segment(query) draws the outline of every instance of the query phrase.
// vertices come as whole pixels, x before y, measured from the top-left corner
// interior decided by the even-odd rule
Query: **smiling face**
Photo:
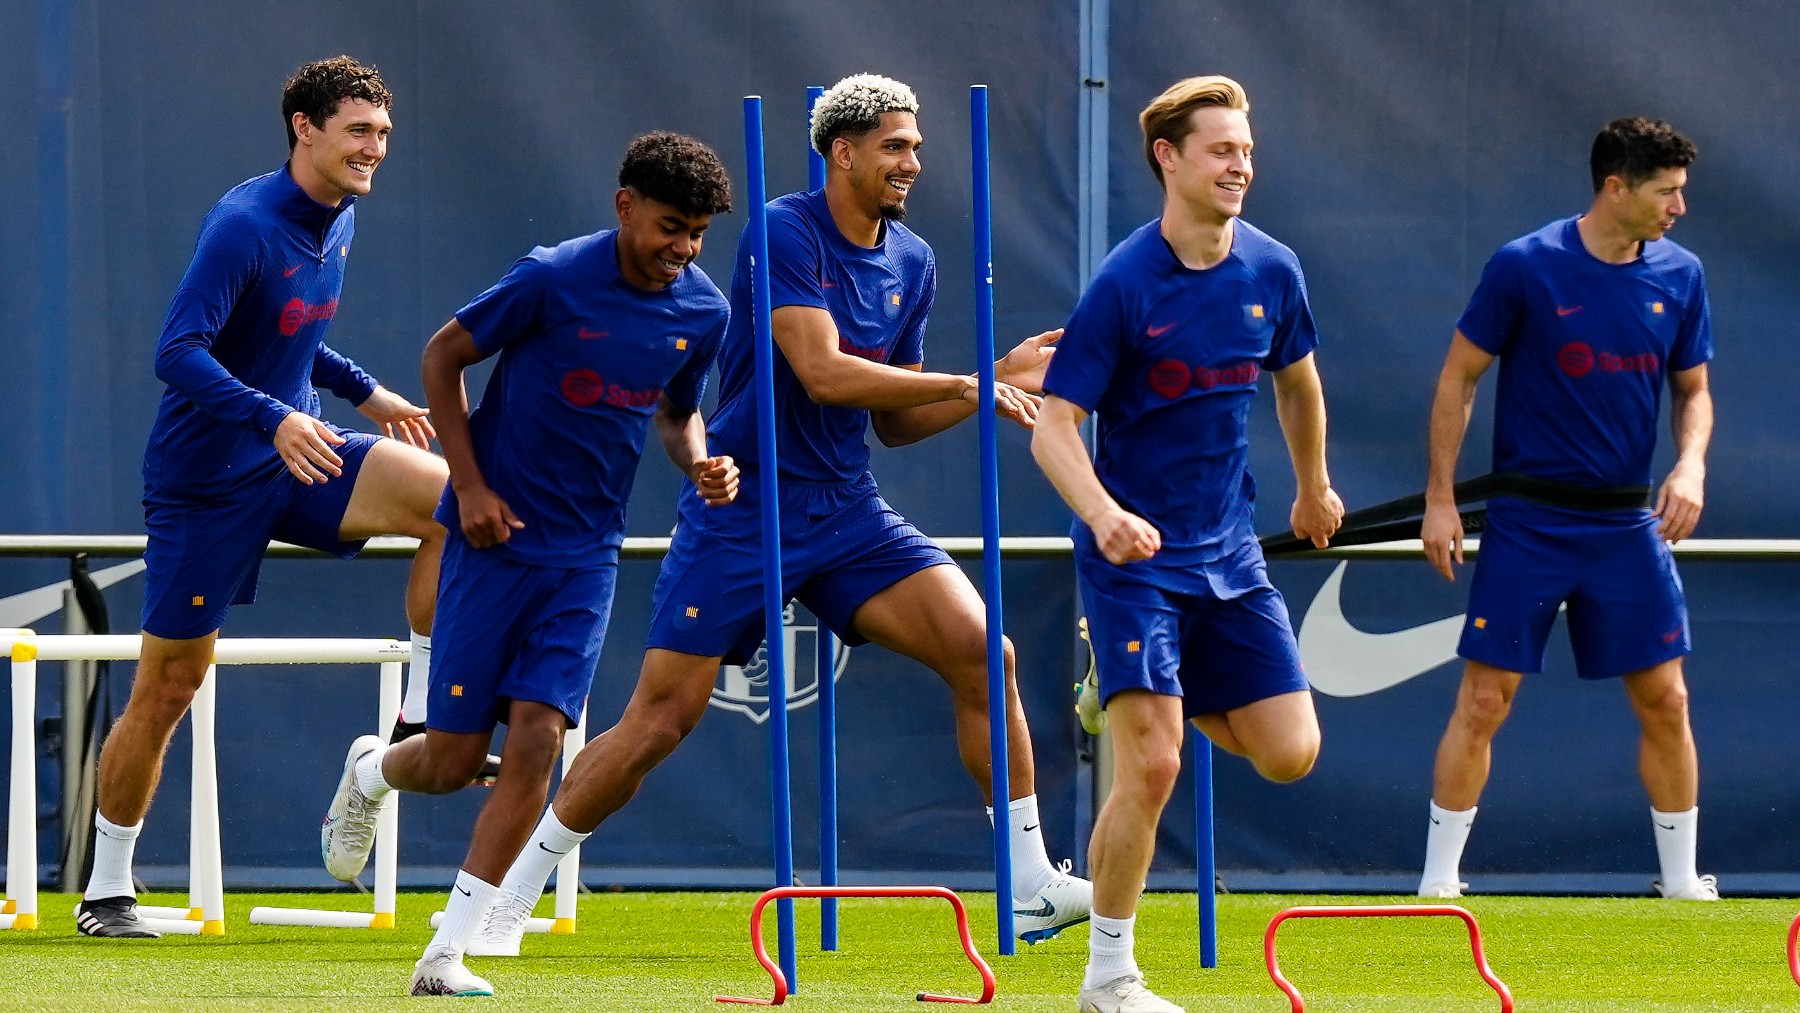
[[[835,166],[847,174],[853,192],[870,216],[899,221],[906,213],[905,201],[922,167],[917,154],[923,143],[914,114],[906,112],[885,112],[876,127],[855,138],[839,136],[832,144],[832,155]]]
[[[673,282],[687,265],[699,255],[712,216],[684,214],[680,209],[640,194],[629,188],[622,188],[616,193],[615,206],[620,222],[616,243],[618,266],[624,279],[634,287],[648,291],[660,291]]]
[[[1169,202],[1179,201],[1199,219],[1223,222],[1241,215],[1246,194],[1254,175],[1252,160],[1253,140],[1245,111],[1210,104],[1193,110],[1189,115],[1190,130],[1178,145],[1159,138],[1153,147]]]
[[[321,124],[316,124],[303,112],[293,113],[292,125],[296,141],[290,161],[295,181],[315,200],[328,206],[336,206],[347,195],[363,196],[371,192],[373,172],[384,158],[392,121],[387,109],[359,98],[341,100],[336,110]]]

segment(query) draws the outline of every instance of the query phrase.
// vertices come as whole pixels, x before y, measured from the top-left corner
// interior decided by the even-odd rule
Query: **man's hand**
[[[728,455],[708,458],[695,462],[690,472],[690,477],[700,495],[708,507],[722,506],[734,501],[739,485],[739,472],[733,458]]]
[[[1146,520],[1119,507],[1111,507],[1089,524],[1098,546],[1109,562],[1118,565],[1150,559],[1160,548],[1160,533]]]
[[[994,385],[995,393],[995,411],[997,416],[1010,419],[1028,429],[1033,428],[1042,405],[1042,396],[1028,392],[1008,383],[996,381]],[[962,399],[979,407],[980,385],[978,377],[966,377],[968,381],[963,391]]]
[[[1325,548],[1342,523],[1344,508],[1340,499],[1333,489],[1328,485],[1315,492],[1303,492],[1297,497],[1290,514],[1291,527],[1296,537],[1310,540],[1315,548]]]
[[[996,367],[996,379],[1035,394],[1041,393],[1047,367],[1056,350],[1051,346],[1063,336],[1063,328],[1057,328],[1026,339],[1009,351]]]
[[[414,405],[403,397],[382,386],[378,386],[357,408],[359,412],[382,426],[383,434],[421,449],[429,449],[429,441],[437,436],[430,423],[428,409]]]
[[[1659,536],[1670,543],[1676,543],[1692,534],[1696,527],[1703,508],[1704,465],[1677,463],[1659,490],[1654,512],[1661,522],[1658,529]]]
[[[1459,511],[1454,503],[1428,502],[1421,525],[1421,537],[1426,558],[1446,580],[1454,582],[1453,560],[1458,567],[1464,563],[1463,550],[1464,531]]]
[[[290,473],[304,484],[323,483],[342,474],[342,460],[331,448],[346,442],[321,421],[298,411],[293,411],[281,421],[273,437],[273,444]]]
[[[474,548],[486,548],[509,541],[512,531],[526,527],[514,514],[507,503],[484,483],[475,488],[464,490],[456,490],[461,526],[464,537]]]

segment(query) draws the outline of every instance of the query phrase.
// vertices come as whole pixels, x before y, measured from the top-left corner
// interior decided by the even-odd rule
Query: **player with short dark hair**
[[[1253,174],[1247,97],[1237,81],[1211,75],[1186,79],[1165,90],[1140,116],[1150,164],[1164,192],[1163,213],[1114,248],[1084,292],[1045,380],[1046,398],[1031,447],[1041,467],[1077,515],[1073,528],[1077,573],[1115,756],[1113,787],[1095,824],[1089,858],[1095,885],[1089,960],[1077,1001],[1082,1013],[1181,1013],[1149,989],[1134,957],[1135,912],[1155,847],[1155,831],[1180,769],[1185,718],[1224,750],[1248,757],[1264,777],[1286,783],[1308,774],[1319,751],[1320,732],[1285,605],[1271,584],[1252,525],[1255,484],[1248,467],[1248,414],[1260,374],[1269,372],[1298,487],[1290,518],[1295,534],[1324,547],[1344,514],[1325,467],[1325,403],[1313,353],[1319,340],[1295,253],[1239,218]],[[1091,413],[1097,419],[1092,461],[1079,430]]]
[[[1499,359],[1492,469],[1511,479],[1517,493],[1491,498],[1459,651],[1466,663],[1453,714],[1437,752],[1421,897],[1461,896],[1460,860],[1489,771],[1491,746],[1525,674],[1542,672],[1550,627],[1564,603],[1579,677],[1620,680],[1641,724],[1640,772],[1648,793],[1661,872],[1656,887],[1668,899],[1717,900],[1717,881],[1696,871],[1698,773],[1681,658],[1691,649],[1686,603],[1669,545],[1693,533],[1703,507],[1704,462],[1714,418],[1707,374],[1713,348],[1703,270],[1699,258],[1664,236],[1686,212],[1684,191],[1697,147],[1662,121],[1626,117],[1607,124],[1594,141],[1589,163],[1595,194],[1585,214],[1559,220],[1505,245],[1489,261],[1454,334],[1432,405],[1427,506],[1422,533],[1427,558],[1449,580],[1462,560],[1462,528],[1451,486],[1479,378]],[[1664,382],[1671,392],[1677,461],[1648,508],[1655,433]]]
[[[733,320],[721,353],[721,398],[710,427],[714,448],[736,457],[746,472],[739,500],[726,509],[706,510],[689,494],[656,586],[651,629],[637,688],[618,723],[585,746],[506,882],[481,943],[483,952],[516,953],[523,926],[556,862],[634,795],[641,781],[693,729],[707,707],[722,659],[741,664],[763,639],[763,580],[759,513],[778,508],[782,524],[782,586],[848,644],[879,643],[938,672],[951,689],[961,759],[984,792],[991,788],[984,607],[967,578],[947,555],[882,500],[869,469],[868,429],[888,447],[914,443],[970,417],[979,398],[975,377],[922,371],[924,327],[935,295],[935,264],[930,246],[899,223],[920,168],[916,97],[908,86],[883,76],[855,75],[834,84],[815,105],[812,137],[828,164],[823,190],[777,197],[768,208],[781,502],[764,504],[758,487],[750,244],[740,243],[732,289]],[[1087,917],[1090,885],[1050,865],[1039,826],[1029,730],[1013,682],[1013,651],[1005,644],[1006,672],[1015,928],[1028,942],[1046,938]],[[1027,426],[1036,415],[1042,371],[1060,331],[1028,338],[997,364],[997,411]]]
[[[379,810],[392,788],[442,795],[462,787],[480,769],[497,722],[510,725],[495,789],[484,805],[438,932],[414,969],[413,995],[489,995],[493,989],[461,960],[543,805],[566,730],[578,721],[586,702],[610,616],[627,503],[648,430],[653,422],[666,453],[693,483],[687,497],[703,510],[732,502],[738,482],[731,457],[710,455],[698,405],[729,314],[725,298],[695,263],[713,215],[731,211],[730,179],[713,151],[693,138],[660,132],[635,139],[624,155],[615,202],[620,227],[534,251],[447,322],[425,347],[423,373],[451,475],[437,517],[448,528],[439,594],[438,658],[424,735],[385,748],[377,736],[360,737],[352,746],[321,835],[328,872],[352,880],[366,863]],[[462,377],[467,367],[499,354],[482,403],[470,414]]]
[[[371,535],[402,534],[421,539],[407,589],[407,614],[416,638],[430,633],[442,528],[430,516],[446,474],[444,462],[424,450],[433,434],[426,411],[387,389],[323,342],[336,312],[354,229],[354,201],[370,191],[373,174],[385,156],[392,98],[375,70],[342,56],[302,66],[283,93],[291,151],[286,166],[232,188],[205,217],[192,261],[174,297],[156,351],[156,375],[167,384],[145,454],[146,576],[142,650],[128,706],[106,740],[100,761],[94,866],[76,921],[84,935],[155,937],[137,914],[130,862],[170,737],[210,666],[217,634],[231,605],[254,602],[260,562],[271,537],[352,558]],[[399,440],[349,432],[322,421],[317,386],[330,389]]]

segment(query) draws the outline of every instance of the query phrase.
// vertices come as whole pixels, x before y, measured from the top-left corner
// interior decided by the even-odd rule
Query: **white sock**
[[[1016,899],[1029,899],[1058,876],[1058,871],[1049,861],[1041,830],[1037,797],[1033,794],[1009,802],[1009,838],[1012,873],[1012,889]],[[986,810],[992,825],[995,811],[990,806]]]
[[[379,799],[392,790],[392,786],[386,781],[382,768],[382,762],[388,746],[382,746],[366,754],[357,760],[354,769],[355,776],[359,790],[371,800]]]
[[[548,878],[562,858],[588,838],[590,834],[571,831],[562,824],[552,809],[548,809],[518,857],[509,869],[500,886],[502,892],[515,895],[525,902],[528,908],[534,908],[541,896]]]
[[[132,879],[132,866],[135,844],[142,830],[143,821],[128,827],[114,824],[96,810],[95,823],[95,845],[93,857],[93,870],[83,900],[99,900],[122,896],[135,897],[135,889]]]
[[[1098,987],[1122,977],[1142,977],[1134,956],[1134,936],[1135,914],[1127,918],[1115,919],[1093,914],[1090,919],[1089,959],[1081,988],[1086,989]]]
[[[412,658],[408,668],[405,692],[400,712],[400,721],[416,724],[422,723],[426,720],[431,651],[431,637],[414,632],[411,635]]]
[[[1430,822],[1425,863],[1420,885],[1421,890],[1439,884],[1460,882],[1460,862],[1478,807],[1472,807],[1464,811],[1455,811],[1442,808],[1433,801],[1430,806]]]
[[[1655,841],[1658,854],[1664,892],[1679,890],[1694,883],[1698,878],[1696,858],[1698,807],[1681,812],[1665,812],[1652,808]]]
[[[445,908],[445,915],[426,952],[449,948],[460,959],[478,930],[489,908],[498,896],[500,888],[484,881],[464,870],[459,871]]]

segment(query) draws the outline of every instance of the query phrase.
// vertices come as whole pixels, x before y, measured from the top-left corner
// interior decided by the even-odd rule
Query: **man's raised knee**
[[[1280,783],[1286,783],[1298,780],[1308,775],[1315,765],[1319,749],[1319,742],[1315,737],[1310,743],[1298,744],[1268,756],[1257,757],[1254,762],[1259,774],[1269,781]]]

